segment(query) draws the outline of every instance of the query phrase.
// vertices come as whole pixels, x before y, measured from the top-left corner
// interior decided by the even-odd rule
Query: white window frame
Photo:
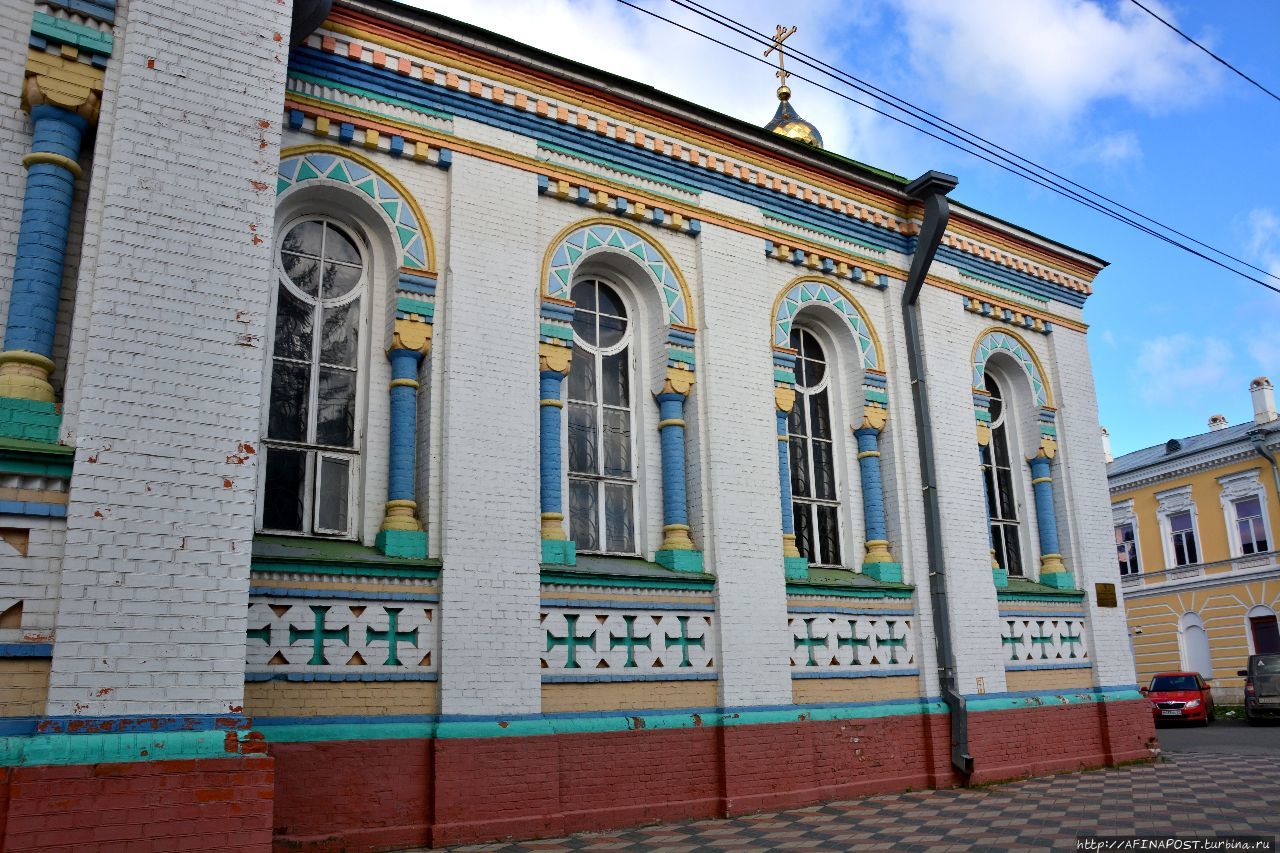
[[[1237,502],[1253,498],[1258,499],[1264,530],[1268,545],[1268,552],[1276,550],[1272,535],[1266,490],[1261,480],[1260,469],[1256,468],[1217,477],[1220,490],[1220,497],[1228,538],[1230,555],[1234,559],[1246,557],[1253,558],[1258,554],[1245,555],[1238,528],[1236,506]]]
[[[1138,577],[1146,572],[1146,564],[1141,549],[1139,522],[1133,504],[1133,498],[1117,502],[1112,505],[1113,529],[1126,524],[1132,527],[1134,534],[1134,551],[1138,565],[1138,571],[1125,575],[1121,575],[1122,578]]]
[[[1257,654],[1254,640],[1251,619],[1256,618],[1270,616],[1278,616],[1277,611],[1273,608],[1264,604],[1255,604],[1246,611],[1243,618],[1244,631],[1249,655]]]
[[[374,254],[364,229],[341,219],[323,213],[305,212],[293,216],[277,228],[273,258],[274,277],[264,343],[265,350],[263,387],[266,391],[260,418],[260,431],[263,459],[257,467],[257,505],[255,515],[255,530],[261,534],[351,541],[360,540],[363,523],[361,495],[363,486],[365,423],[367,418],[371,312],[370,305],[375,277]],[[345,304],[358,298],[362,300],[358,329],[354,436],[350,453],[339,453],[305,442],[276,442],[268,438],[274,353],[274,345],[279,292],[281,285],[296,295],[300,293],[281,267],[280,256],[284,237],[302,221],[320,221],[337,228],[352,238],[361,256],[362,274],[360,281],[337,305]],[[310,531],[279,530],[263,527],[265,487],[267,469],[266,454],[270,452],[270,446],[299,449],[313,453],[314,461],[304,473],[304,500],[303,515],[310,525]],[[348,530],[341,532],[320,528],[317,495],[321,460],[327,455],[350,459],[351,467],[348,486]],[[316,381],[311,389],[308,401],[310,419],[317,413],[318,385]],[[318,341],[322,329],[314,328],[312,341]]]
[[[633,551],[627,552],[606,550],[607,538],[604,491],[600,491],[598,498],[598,533],[601,547],[596,550],[579,549],[578,554],[606,557],[643,557],[647,552],[648,532],[644,524],[643,504],[644,462],[639,446],[643,417],[638,404],[640,384],[644,381],[640,370],[642,334],[637,333],[637,324],[643,324],[643,313],[625,282],[598,270],[594,270],[575,277],[569,291],[579,284],[595,280],[607,285],[617,295],[627,313],[627,328],[620,342],[605,349],[580,342],[575,332],[573,343],[592,349],[600,357],[613,354],[629,347],[629,409],[631,416],[630,454],[632,473],[630,480],[602,475],[580,475],[569,470],[569,376],[565,376],[562,397],[564,403],[562,459],[564,475],[562,484],[564,499],[566,529],[571,530],[571,480],[575,477],[601,483],[629,483],[631,487],[631,516],[633,532]],[[597,451],[599,459],[603,460],[603,417],[597,419]],[[603,392],[597,374],[597,411],[604,411]]]
[[[832,506],[835,510],[837,543],[840,550],[840,561],[834,564],[811,562],[811,567],[827,569],[853,566],[848,547],[845,513],[847,503],[842,479],[842,460],[847,449],[843,444],[843,415],[840,407],[842,399],[839,377],[837,346],[816,324],[800,322],[794,326],[795,331],[806,333],[817,342],[823,353],[825,364],[824,378],[817,388],[801,390],[797,379],[795,406],[801,406],[808,397],[826,391],[828,414],[831,425],[832,471],[835,499],[800,498],[809,505]],[[814,482],[811,450],[807,455],[811,488]],[[796,498],[789,492],[787,498],[793,502],[793,516]],[[816,545],[817,530],[815,526],[812,531]],[[812,434],[805,437],[812,443]],[[788,425],[788,455],[790,433]]]
[[[1158,522],[1160,526],[1161,538],[1164,561],[1164,570],[1170,571],[1201,565],[1205,562],[1204,543],[1199,531],[1197,506],[1192,492],[1192,486],[1188,484],[1156,493]],[[1192,529],[1195,539],[1198,561],[1181,566],[1176,564],[1170,516],[1184,511],[1190,511]]]

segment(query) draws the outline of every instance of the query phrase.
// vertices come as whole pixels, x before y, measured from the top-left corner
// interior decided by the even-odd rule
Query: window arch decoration
[[[862,307],[841,285],[820,276],[802,276],[786,284],[773,303],[771,339],[774,367],[774,393],[779,445],[778,458],[782,521],[784,574],[794,580],[808,577],[808,562],[797,549],[790,467],[788,421],[796,400],[796,351],[790,348],[792,325],[802,308],[818,305],[839,318],[849,329],[855,341],[862,370],[863,405],[861,423],[853,425],[862,491],[866,549],[862,565],[863,573],[878,580],[901,582],[902,565],[894,560],[888,542],[883,493],[879,439],[888,419],[887,378],[883,369],[884,357],[878,335]]]
[[[1039,415],[1040,448],[1048,459],[1055,458],[1057,446],[1054,399],[1040,361],[1026,341],[1014,333],[993,327],[980,335],[974,346],[972,356],[975,414],[980,444],[986,447],[990,437],[990,422],[989,401],[984,387],[986,363],[993,354],[1005,353],[1015,360],[1026,374]]]
[[[417,396],[420,364],[431,348],[437,283],[435,245],[426,217],[413,195],[390,173],[373,161],[352,151],[328,144],[312,144],[283,149],[275,191],[280,199],[302,187],[326,184],[341,186],[368,200],[364,207],[385,224],[396,267],[396,285],[387,288],[386,316],[386,353],[391,365],[388,470],[388,497],[384,516],[375,545],[390,557],[419,558],[427,557],[427,535],[421,522],[416,499]]]
[[[702,571],[702,556],[690,540],[685,485],[686,466],[684,404],[694,385],[696,318],[687,282],[665,249],[640,232],[611,219],[597,218],[577,222],[565,228],[552,240],[545,255],[540,278],[541,301],[539,347],[540,407],[540,501],[543,562],[570,565],[576,564],[576,545],[566,537],[561,478],[564,465],[560,447],[563,379],[569,374],[573,350],[575,305],[570,296],[575,273],[585,260],[608,253],[625,259],[632,268],[642,272],[658,290],[667,329],[667,365],[662,389],[655,396],[661,417],[658,423],[662,450],[663,543],[654,556],[658,563],[675,570]]]

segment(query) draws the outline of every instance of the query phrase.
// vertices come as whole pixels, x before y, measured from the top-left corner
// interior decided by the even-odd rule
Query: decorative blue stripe
[[[791,677],[795,679],[842,679],[871,677],[875,678],[905,676],[919,676],[919,669],[914,668],[902,670],[884,670],[880,669],[856,670],[805,671],[793,670]]]
[[[250,596],[269,596],[289,598],[323,598],[339,600],[377,600],[416,601],[434,603],[440,601],[437,594],[417,593],[374,592],[339,590],[304,589],[250,586]]]
[[[541,607],[555,607],[605,609],[691,611],[715,612],[715,604],[691,604],[667,602],[657,602],[613,600],[542,599]]]
[[[1005,667],[1006,671],[1058,670],[1059,669],[1092,669],[1092,662],[1082,660],[1077,662],[1065,663],[1041,664],[1007,664]]]
[[[20,501],[0,500],[0,515],[21,515],[38,517],[65,518],[67,514],[67,507],[63,504],[44,503]],[[13,317],[12,310],[9,317]]]
[[[1086,614],[1082,611],[1010,611],[1000,610],[999,617],[1055,618],[1085,618]]]
[[[660,439],[662,482],[663,525],[687,524],[685,428],[677,424],[669,424],[660,428]],[[655,396],[662,420],[679,421],[683,419],[685,396],[674,393],[660,393]]]
[[[51,658],[53,647],[51,643],[0,643],[0,658]]]
[[[296,682],[371,682],[394,681],[419,681],[436,682],[439,677],[437,673],[415,673],[411,672],[401,673],[388,672],[370,673],[300,673],[296,672],[278,673],[245,672],[245,682],[285,681]]]
[[[644,682],[685,681],[714,681],[718,679],[718,674],[714,672],[702,673],[638,674],[634,675],[620,674],[588,675],[548,675],[542,676],[541,680],[544,684],[567,683],[587,683]]]
[[[801,606],[788,607],[788,612],[793,614],[830,613],[843,615],[875,617],[880,616],[914,616],[916,612],[910,609],[898,609],[876,610],[853,608],[844,608],[836,606]]]
[[[39,719],[35,721],[35,731],[41,734],[65,734],[142,733],[157,732],[238,730],[248,728],[249,720],[242,715],[229,713],[224,715],[150,716],[135,715],[112,717],[90,717],[58,716]]]
[[[962,272],[979,277],[986,276],[995,280],[997,284],[1003,283],[1015,288],[1024,289],[1035,295],[1054,300],[1077,307],[1082,306],[1087,298],[1086,294],[1043,280],[1024,272],[1010,269],[951,247],[943,245],[938,247],[936,258],[955,266]]]

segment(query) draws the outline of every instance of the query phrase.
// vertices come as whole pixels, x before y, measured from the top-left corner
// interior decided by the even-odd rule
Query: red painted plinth
[[[274,761],[265,755],[241,758],[161,761],[91,765],[19,767],[0,769],[0,850],[4,853],[83,853],[87,851],[122,851],[126,853],[176,853],[183,851],[234,853],[262,853],[270,849],[272,802],[274,794]]]

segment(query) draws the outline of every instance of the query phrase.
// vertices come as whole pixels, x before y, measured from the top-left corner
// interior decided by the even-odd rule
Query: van
[[[1249,655],[1247,669],[1239,670],[1237,674],[1246,678],[1244,691],[1246,720],[1251,724],[1255,724],[1265,717],[1280,717],[1280,654]]]

